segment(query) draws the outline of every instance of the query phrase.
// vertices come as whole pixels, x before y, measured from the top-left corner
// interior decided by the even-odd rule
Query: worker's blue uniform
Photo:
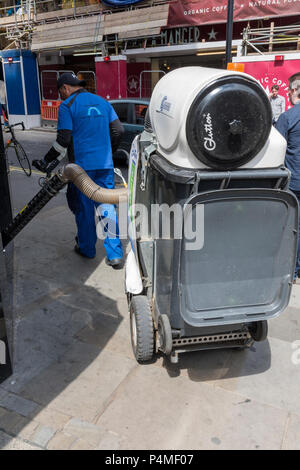
[[[61,104],[59,108],[57,130],[67,130],[72,131],[74,162],[82,167],[95,183],[104,188],[114,188],[114,175],[109,125],[119,118],[110,104],[99,96],[89,93],[82,89],[79,93],[74,93]],[[74,212],[78,230],[78,243],[81,253],[90,258],[94,257],[96,253],[96,244],[97,238],[95,220],[95,207],[100,207],[101,216],[99,217],[106,226],[109,218],[112,222],[107,226],[114,226],[116,233],[106,232],[106,238],[104,244],[108,260],[123,258],[122,246],[119,236],[119,231],[115,206],[94,203],[72,185],[68,192],[68,201],[70,209]]]
[[[291,178],[289,187],[297,197],[300,208],[300,100],[290,109],[281,115],[280,116],[276,124],[276,128],[283,136],[287,142],[287,147],[285,159],[285,164],[291,173]],[[299,215],[299,230],[297,254],[296,269],[294,279],[300,272],[300,212]]]

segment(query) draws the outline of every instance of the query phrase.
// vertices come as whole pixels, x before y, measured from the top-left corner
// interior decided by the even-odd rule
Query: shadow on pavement
[[[24,406],[30,407],[22,415],[32,419],[52,402],[56,400],[58,410],[70,417],[76,416],[90,422],[100,412],[107,396],[115,389],[122,374],[121,370],[110,379],[108,370],[115,365],[109,362],[107,355],[102,358],[103,350],[118,329],[123,320],[116,298],[115,291],[123,287],[122,280],[123,276],[122,271],[115,271],[104,263],[105,251],[101,239],[97,244],[97,257],[91,260],[80,257],[73,251],[76,228],[74,218],[67,207],[64,194],[60,194],[41,211],[15,239],[15,287],[13,329],[13,357],[14,369],[13,374],[0,385],[0,406],[5,406],[5,400],[24,399]],[[19,211],[32,189],[28,188],[29,178],[23,192],[19,185],[24,181],[25,175],[13,173],[12,177],[14,194],[19,194],[15,208]],[[13,426],[11,436],[17,436],[28,423],[24,418],[16,421]],[[0,430],[6,431],[10,424],[6,422],[11,416],[0,413]],[[90,342],[84,338],[97,331],[97,343]],[[97,394],[97,382],[105,384],[102,391]],[[33,191],[39,191],[36,177]],[[76,389],[72,383],[79,378]],[[119,295],[122,304],[123,289]],[[95,385],[92,391],[89,387],[91,383]],[[7,445],[6,439],[1,444]],[[124,375],[128,372],[125,366]]]
[[[260,343],[256,343],[249,349],[224,349],[200,351],[189,353],[185,353],[179,354],[179,360],[178,364],[171,364],[167,358],[164,358],[164,366],[170,377],[178,377],[185,370],[191,380],[196,382],[217,381],[230,378],[240,377],[261,374],[268,370],[271,366],[271,352],[268,340]]]

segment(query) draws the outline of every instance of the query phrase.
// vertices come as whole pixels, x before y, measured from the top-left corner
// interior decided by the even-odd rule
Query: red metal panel
[[[101,96],[106,99],[110,99],[127,98],[127,65],[126,61],[122,59],[118,60],[112,60],[108,61],[109,62],[99,61],[96,62],[97,90],[97,94]]]
[[[146,97],[150,96],[147,84],[145,80],[142,81],[142,90],[140,90],[140,76],[141,72],[151,69],[151,65],[149,62],[143,63],[140,62],[136,63],[127,63],[127,97]],[[151,82],[151,76],[150,79]]]

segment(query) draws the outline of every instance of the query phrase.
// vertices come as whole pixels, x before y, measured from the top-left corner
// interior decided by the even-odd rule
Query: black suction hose
[[[47,181],[43,187],[29,203],[21,210],[7,227],[2,231],[2,235],[3,247],[5,247],[34,217],[67,183],[68,182],[62,181],[56,174],[52,178]]]
[[[128,196],[128,190],[124,188],[112,189],[102,188],[92,181],[83,169],[79,166],[75,164],[68,164],[63,167],[54,175],[49,179],[47,179],[41,190],[37,194],[17,215],[2,231],[2,239],[4,248],[34,217],[68,182],[72,182],[84,194],[90,199],[96,202],[110,204],[118,204],[123,201],[126,201]]]

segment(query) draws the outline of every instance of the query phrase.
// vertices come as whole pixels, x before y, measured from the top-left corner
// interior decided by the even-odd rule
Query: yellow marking
[[[18,167],[10,165],[9,167],[10,171],[18,171],[23,172],[22,168],[20,167]],[[45,176],[45,174],[37,170],[33,170],[32,168],[32,174],[43,175]]]
[[[28,207],[28,205],[27,203],[19,213],[19,215],[23,213],[22,212]]]

